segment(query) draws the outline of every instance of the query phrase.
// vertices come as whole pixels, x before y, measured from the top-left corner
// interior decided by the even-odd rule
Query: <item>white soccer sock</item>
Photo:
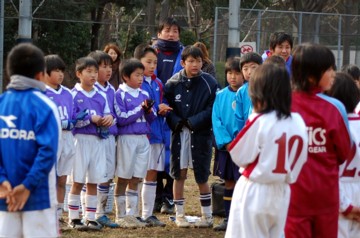
[[[58,220],[62,218],[63,211],[64,203],[58,203],[57,208],[57,216]]]
[[[70,222],[73,219],[77,219],[81,218],[79,216],[80,196],[81,195],[76,195],[69,193],[68,196],[68,215]]]
[[[157,182],[148,181],[144,181],[142,188],[142,194],[141,192],[142,200],[142,218],[145,219],[151,216],[153,213],[154,206],[156,194],[156,190]]]
[[[90,195],[86,194],[85,200],[86,212],[85,219],[92,221],[96,220],[95,219],[95,215],[97,202],[97,195]]]
[[[177,200],[173,200],[175,205],[176,216],[183,216],[185,215],[184,210],[185,203],[185,199],[179,199]]]
[[[200,197],[199,197],[201,205],[201,210],[202,216],[208,217],[212,217],[211,199],[211,193],[206,193],[204,194],[200,194]]]
[[[127,189],[125,194],[126,198],[126,215],[128,215],[135,216],[136,214],[138,203],[138,191],[136,190]]]
[[[121,218],[125,216],[126,214],[126,196],[115,196],[115,200],[116,214],[116,218]]]
[[[81,205],[80,206],[83,217],[87,216],[86,215],[85,203],[86,197],[86,185],[84,185],[81,191],[80,196]]]
[[[109,192],[109,186],[98,185],[97,188],[97,205],[96,214],[96,218],[98,218],[106,214],[105,209],[107,205],[107,203]]]

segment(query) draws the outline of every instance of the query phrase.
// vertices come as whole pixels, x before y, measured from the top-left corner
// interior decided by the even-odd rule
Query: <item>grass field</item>
[[[192,237],[201,238],[217,238],[224,237],[225,232],[216,232],[211,228],[177,228],[174,222],[169,220],[169,215],[164,215],[160,214],[155,214],[161,221],[166,222],[166,227],[162,228],[156,228],[152,227],[140,229],[124,229],[120,228],[116,229],[104,228],[100,231],[96,232],[81,232],[73,230],[67,230],[62,233],[62,237],[81,238],[103,237],[110,238],[135,238],[139,237],[143,238],[147,237],[156,238],[188,238]],[[185,207],[186,215],[196,216],[200,216],[200,205],[198,188],[194,180],[193,171],[189,169],[188,175],[188,179],[185,184],[185,196],[186,202]],[[223,219],[219,217],[214,217],[214,225],[219,224]],[[210,184],[217,178],[210,175],[209,184]],[[114,214],[110,214],[110,217],[114,218]]]

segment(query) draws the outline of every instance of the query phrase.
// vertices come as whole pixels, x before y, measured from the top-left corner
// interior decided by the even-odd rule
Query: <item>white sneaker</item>
[[[145,227],[147,225],[138,221],[136,217],[132,216],[127,216],[120,218],[116,218],[115,222],[122,228],[128,228],[132,229]]]
[[[213,220],[212,216],[207,216],[209,217],[202,216],[199,221],[195,222],[194,226],[198,228],[209,228],[213,226]]]
[[[190,224],[186,219],[184,215],[179,215],[175,217],[177,218],[176,219],[175,222],[177,226],[177,227],[182,228],[189,228],[190,226]]]

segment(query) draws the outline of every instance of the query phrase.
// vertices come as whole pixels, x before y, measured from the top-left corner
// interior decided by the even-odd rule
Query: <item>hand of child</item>
[[[102,117],[98,115],[92,115],[91,117],[91,121],[96,124],[98,125]]]
[[[345,218],[352,220],[354,220],[358,222],[360,222],[360,208],[355,206],[354,206],[351,211],[351,212],[346,215]]]
[[[9,181],[3,181],[5,182],[1,183],[0,188],[0,197],[1,199],[6,198],[7,198],[12,189],[11,184],[10,185]]]
[[[173,110],[173,108],[172,108],[167,105],[163,103],[161,104],[159,104],[159,108],[158,113],[159,114],[163,116],[165,116],[167,112]]]
[[[109,127],[111,126],[113,122],[113,118],[112,115],[107,115],[103,117],[102,117],[98,124],[100,126]]]
[[[152,110],[153,104],[154,106],[155,101],[150,99],[146,99],[146,101],[145,99],[141,105],[143,109],[147,114],[151,112]]]
[[[14,188],[10,194],[11,200],[8,204],[8,211],[13,212],[22,210],[30,195],[30,190],[28,190],[22,183]]]

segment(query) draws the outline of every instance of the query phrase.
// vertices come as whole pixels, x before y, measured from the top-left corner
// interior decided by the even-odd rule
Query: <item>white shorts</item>
[[[144,178],[146,174],[150,150],[150,146],[149,141],[146,135],[119,135],[117,141],[117,157],[116,176],[125,179],[130,179],[133,177]]]
[[[113,179],[115,174],[116,162],[116,146],[115,137],[114,135],[110,135],[109,138],[105,139],[104,143],[105,143],[106,162],[106,174],[107,180]]]
[[[98,137],[94,135],[76,134],[75,137],[75,149],[76,153],[75,157],[73,170],[72,175],[72,181],[79,183],[90,183],[94,184],[103,183],[108,181],[106,174],[105,140]]]
[[[148,164],[148,170],[164,171],[165,165],[165,144],[150,144],[150,154]]]
[[[244,176],[241,176],[237,182],[233,193],[228,224],[226,231],[225,238],[236,237],[281,237],[284,229],[290,198],[290,185],[282,183],[278,184],[262,184],[253,182]]]
[[[75,156],[75,152],[74,137],[71,131],[62,130],[62,133],[60,141],[60,152],[57,161],[57,165],[56,169],[57,173],[57,176],[70,175],[72,170]]]
[[[42,210],[21,212],[10,212],[0,211],[0,237],[15,238],[25,238],[46,237],[50,238],[55,237],[60,237],[59,230],[57,215],[56,210],[56,206],[51,208]]]
[[[190,131],[187,127],[183,127],[182,131],[180,134],[181,145],[180,156],[180,169],[185,169],[189,168],[192,169],[193,167],[192,155],[191,148],[191,135]]]

